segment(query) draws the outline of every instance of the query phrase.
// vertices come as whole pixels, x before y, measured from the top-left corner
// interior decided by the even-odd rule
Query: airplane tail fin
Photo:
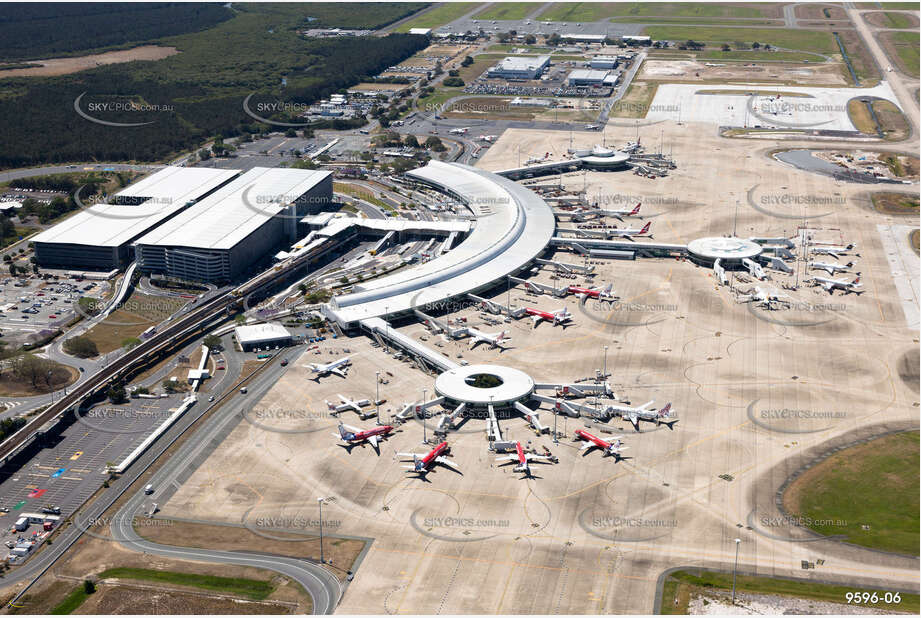
[[[629,214],[631,215],[635,215],[639,213],[641,205],[641,203],[637,203],[635,207],[633,209]]]
[[[647,222],[643,227],[640,232],[640,234],[646,234],[649,230],[651,226],[651,222]]]
[[[860,281],[860,276],[857,276],[853,282],[852,281],[852,285],[858,285]]]
[[[343,439],[347,439],[347,432],[345,429],[344,424],[340,421],[338,425],[338,429],[340,437]]]
[[[671,402],[669,402],[663,408],[658,411],[658,418],[669,418],[671,414]]]

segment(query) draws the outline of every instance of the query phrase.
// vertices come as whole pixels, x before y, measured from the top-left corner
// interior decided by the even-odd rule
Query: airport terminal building
[[[33,238],[37,262],[41,267],[80,270],[110,271],[123,268],[134,259],[133,242],[229,182],[241,172],[237,170],[168,167],[154,173],[131,185],[113,196],[112,204],[93,204]]]
[[[250,170],[188,209],[138,239],[135,244],[139,270],[145,273],[207,283],[225,283],[241,279],[282,246],[288,246],[298,238],[298,223],[303,217],[326,209],[332,199],[332,176],[331,172],[278,168],[257,168]]]
[[[550,63],[550,55],[543,55],[535,57],[527,57],[515,56],[507,57],[487,71],[487,77],[491,78],[512,79],[538,79]]]

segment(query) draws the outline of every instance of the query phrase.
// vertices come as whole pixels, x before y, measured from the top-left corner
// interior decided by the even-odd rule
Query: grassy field
[[[808,519],[810,528],[824,536],[845,535],[847,542],[871,548],[917,556],[919,535],[919,504],[918,483],[919,433],[905,432],[882,437],[865,444],[854,446],[829,457],[803,474],[788,487],[784,495],[784,505],[788,511]]]
[[[658,88],[658,83],[638,82],[634,80],[631,84],[623,98],[613,104],[610,113],[610,117],[625,118],[644,118],[648,112],[649,108]]]
[[[864,19],[872,24],[883,28],[904,29],[915,28],[918,24],[918,20],[909,14],[901,13],[880,11],[882,12],[867,13],[863,15]]]
[[[919,2],[885,2],[885,8],[892,10],[919,10]],[[864,2],[862,3],[857,3],[856,5],[858,9],[880,9],[880,3],[876,2]]]
[[[435,8],[404,24],[395,30],[397,32],[408,32],[410,28],[436,28],[449,23],[469,13],[482,4],[474,2],[447,2]]]
[[[684,41],[691,39],[717,46],[727,43],[734,48],[739,47],[739,42],[748,46],[753,42],[794,50],[811,52],[829,55],[840,53],[834,37],[830,32],[806,30],[704,27],[668,26],[648,26],[644,33],[656,40]]]
[[[70,614],[78,608],[90,596],[85,590],[82,584],[74,589],[63,601],[52,609],[50,613],[54,615],[65,615]]]
[[[736,582],[736,591],[760,594],[768,594],[830,602],[846,603],[845,593],[855,591],[855,587],[822,584],[804,580],[781,579],[739,575]],[[714,590],[730,591],[732,586],[732,574],[696,570],[692,571],[677,571],[669,575],[663,587],[661,614],[687,614],[687,605],[691,595]],[[917,614],[919,609],[919,595],[901,594],[901,603],[895,606],[881,602],[866,606],[887,610]],[[865,586],[860,590],[868,590]]]
[[[523,45],[505,44],[496,44],[488,47],[486,51],[492,53],[509,53],[517,49],[525,49],[526,53],[541,54],[550,54],[553,50],[548,47],[536,47]]]
[[[748,18],[780,17],[779,10],[769,4],[717,3],[694,4],[690,3],[653,3],[639,2],[607,3],[577,2],[575,3],[555,3],[546,11],[539,15],[540,20],[579,22],[590,22],[623,16],[699,17],[704,18],[725,17]]]
[[[732,26],[742,25],[751,27],[764,26],[779,26],[784,24],[783,20],[763,19],[739,20],[735,19],[700,17],[702,18],[684,17],[654,17],[632,16],[621,16],[611,20],[618,23],[641,23],[687,25],[699,25]]]
[[[489,9],[475,15],[476,19],[487,20],[518,20],[523,19],[542,6],[542,3],[536,2],[504,2],[493,4]]]
[[[912,215],[917,217],[919,213],[919,197],[901,193],[883,192],[872,194],[872,201],[876,210],[884,214],[891,215]]]
[[[882,126],[884,137],[887,141],[900,141],[907,138],[910,134],[911,130],[906,117],[902,114],[901,110],[889,101],[881,100],[873,101],[873,108]]]
[[[780,51],[776,52],[754,51],[733,51],[725,52],[715,49],[699,51],[696,56],[698,60],[711,61],[731,60],[762,63],[779,62],[825,62],[824,58],[820,55],[806,52],[794,52]]]
[[[909,235],[909,241],[912,247],[916,254],[921,253],[921,231],[917,230],[913,230]]]
[[[104,320],[85,334],[96,343],[99,353],[103,354],[120,348],[124,340],[138,336],[147,329],[161,322],[174,313],[189,300],[171,297],[150,296],[135,291],[123,304]]]
[[[848,104],[847,110],[850,120],[861,133],[877,135],[877,126],[869,112],[865,103],[857,99],[852,99]]]
[[[895,57],[896,63],[903,72],[916,78],[919,78],[919,54],[918,37],[917,33],[907,32],[884,32],[879,35],[891,57]]]
[[[276,587],[269,582],[259,580],[240,578],[231,578],[190,573],[186,573],[127,567],[117,567],[106,570],[99,574],[100,579],[115,578],[157,582],[183,586],[191,586],[197,588],[241,596],[255,600],[265,600]]]

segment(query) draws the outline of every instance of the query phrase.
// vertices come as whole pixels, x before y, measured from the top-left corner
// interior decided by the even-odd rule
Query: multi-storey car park
[[[124,189],[115,195],[112,204],[94,204],[33,238],[38,263],[41,267],[111,271],[121,268],[134,259],[134,241],[180,213],[230,181],[239,174],[238,170],[168,167],[153,174]]]
[[[261,261],[271,251],[296,240],[298,221],[305,216],[326,208],[332,198],[332,176],[331,172],[259,167],[252,169],[174,218],[139,238],[136,243],[139,268],[143,272],[201,282],[220,283],[237,280]]]

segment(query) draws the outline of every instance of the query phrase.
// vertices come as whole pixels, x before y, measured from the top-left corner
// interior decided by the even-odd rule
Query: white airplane
[[[351,400],[338,393],[337,395],[342,403],[340,404],[336,404],[325,400],[326,404],[330,413],[335,414],[348,410],[352,410],[361,415],[363,407],[370,405],[371,401],[367,399],[357,400]]]
[[[654,399],[638,407],[624,406],[608,406],[605,411],[609,413],[613,412],[632,423],[636,431],[639,431],[639,421],[645,421],[654,422],[658,425],[665,424],[670,430],[677,419],[669,420],[673,415],[670,402],[660,410],[648,409],[654,403]]]
[[[580,448],[580,450],[587,450],[595,448],[602,450],[602,456],[613,456],[616,461],[622,459],[620,452],[627,447],[623,445],[620,435],[610,441],[604,440],[582,429],[575,430],[575,440],[581,439],[585,441]]]
[[[757,285],[752,292],[749,293],[747,301],[752,302],[756,302],[768,309],[774,309],[774,303],[790,303],[793,299],[788,295],[784,294],[773,288],[766,290]]]
[[[424,479],[426,474],[438,464],[448,466],[456,470],[460,471],[459,466],[452,460],[444,456],[450,452],[449,444],[445,441],[435,446],[428,454],[421,456],[415,453],[397,453],[398,456],[406,458],[412,458],[413,464],[409,465],[403,467],[414,472]]]
[[[340,421],[338,428],[339,433],[332,436],[339,438],[346,444],[342,445],[350,451],[352,447],[366,442],[370,444],[375,451],[379,453],[379,445],[380,441],[387,438],[394,429],[393,425],[381,425],[368,430],[365,430],[345,424]]]
[[[346,378],[346,370],[350,363],[350,357],[347,356],[326,364],[318,363],[309,363],[306,367],[310,369],[316,375],[315,380],[319,381],[319,378],[333,373],[343,378]]]
[[[829,294],[833,294],[834,289],[840,289],[846,293],[854,292],[859,295],[864,291],[860,282],[859,276],[850,282],[843,279],[834,279],[822,277],[813,277],[805,281],[814,285],[821,285]]]
[[[573,294],[583,301],[590,298],[602,301],[613,301],[616,297],[613,291],[613,283],[610,283],[603,288],[598,287],[592,288],[586,288],[578,286],[570,286],[566,289],[567,293]]]
[[[606,230],[606,233],[612,236],[624,238],[631,241],[635,237],[647,236],[651,238],[652,236],[649,230],[652,223],[647,221],[642,229],[633,229],[629,228],[617,229],[612,229]]]
[[[469,129],[469,128],[464,127],[466,128],[460,128],[452,129],[448,132],[451,134],[455,134],[462,135],[467,133]]]
[[[513,462],[517,463],[513,471],[519,473],[524,473],[528,478],[532,477],[529,462],[534,461],[545,461],[552,462],[553,460],[551,456],[525,453],[520,442],[516,442],[516,453],[503,456],[496,458],[496,463],[500,465],[507,465]]]
[[[546,320],[550,322],[554,325],[560,324],[564,326],[572,319],[572,314],[565,307],[552,312],[545,311],[529,307],[525,309],[525,313],[531,317],[535,329],[541,321]]]
[[[589,124],[590,125],[585,125],[584,129],[587,130],[597,130],[599,129],[599,125],[595,125]]]
[[[808,265],[810,269],[815,270],[813,269],[825,270],[829,275],[834,276],[839,271],[847,271],[854,266],[854,262],[852,261],[844,265],[815,261],[811,261]]]
[[[841,255],[846,254],[850,251],[856,249],[855,244],[849,244],[845,247],[837,246],[810,246],[811,253],[822,255],[829,255],[837,259]]]
[[[632,209],[605,210],[604,213],[609,216],[612,216],[622,221],[624,217],[641,217],[640,212],[641,203],[637,203]]]
[[[626,146],[621,150],[627,153],[631,153],[635,152],[641,148],[641,144],[639,140],[635,142],[628,142]]]
[[[531,156],[525,163],[526,166],[538,163],[545,161],[549,158],[549,152],[542,157],[538,156]]]
[[[496,135],[480,135],[477,139],[481,141],[489,142],[490,143],[494,141],[497,137]]]
[[[487,343],[490,345],[490,349],[494,349],[497,347],[504,350],[505,349],[504,342],[510,340],[509,334],[508,330],[495,334],[488,334],[469,327],[468,332],[472,339],[470,345],[470,349],[472,349],[480,343]]]

